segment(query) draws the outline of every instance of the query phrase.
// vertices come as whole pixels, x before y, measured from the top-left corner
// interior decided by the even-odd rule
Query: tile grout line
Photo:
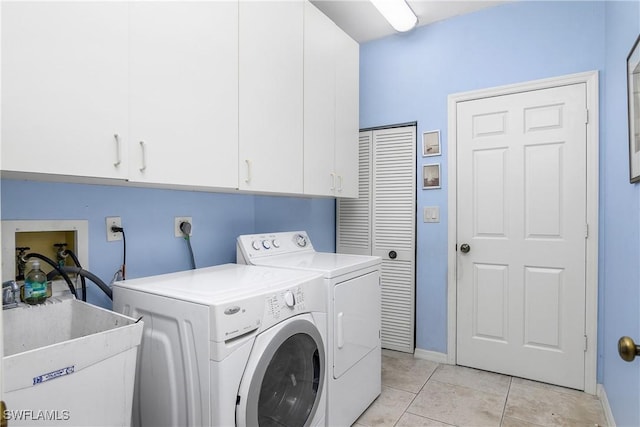
[[[402,418],[407,412],[407,411],[411,405],[415,400],[419,394],[420,394],[435,372],[441,365],[439,362],[436,367],[427,378],[425,382],[420,388],[416,394],[415,392],[414,398],[409,403],[398,419],[398,420],[395,421],[394,426],[395,427]],[[410,414],[415,415],[417,414],[414,414],[410,413]],[[389,387],[392,388],[394,387]]]
[[[513,378],[514,377],[510,376],[509,383],[507,390],[507,394],[506,395],[504,404],[500,421],[500,427],[503,424],[506,410],[507,403],[509,398],[510,390],[512,384]]]

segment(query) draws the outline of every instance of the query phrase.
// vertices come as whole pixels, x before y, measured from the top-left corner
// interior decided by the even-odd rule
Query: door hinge
[[[584,352],[586,352],[588,348],[588,339],[587,335],[584,335]]]
[[[589,236],[589,224],[585,224],[585,238],[588,238]]]
[[[589,111],[587,108],[585,111],[585,124],[588,124],[589,122]]]

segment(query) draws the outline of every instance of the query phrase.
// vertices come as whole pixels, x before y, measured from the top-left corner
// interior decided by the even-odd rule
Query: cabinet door
[[[239,187],[244,190],[302,194],[303,187],[303,3],[299,1],[241,1],[240,6],[239,73],[240,77],[239,100],[240,121],[239,150],[240,172]]]
[[[416,223],[416,125],[376,130],[372,135],[372,166],[371,235],[372,255],[381,257],[382,315],[382,347],[399,351],[414,352],[415,312],[415,273],[416,257],[415,253]]]
[[[335,44],[337,40],[339,29],[330,19],[310,3],[305,3],[304,37],[304,194],[333,196],[336,186],[336,176],[334,167],[336,88],[335,83]]]
[[[130,180],[164,184],[213,187],[237,188],[238,94],[238,2],[198,2],[130,2],[130,117],[131,128],[130,154]]]
[[[127,172],[125,143],[127,139],[127,80],[128,76],[127,55],[127,4],[123,2],[2,2],[2,170],[87,177],[124,178]]]
[[[336,36],[336,61],[335,142],[335,168],[337,176],[336,196],[358,198],[358,171],[359,111],[359,44],[341,30]]]

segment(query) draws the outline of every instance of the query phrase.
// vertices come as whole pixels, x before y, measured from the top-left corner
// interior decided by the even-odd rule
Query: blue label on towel
[[[70,374],[74,373],[75,367],[74,365],[47,373],[37,377],[33,377],[33,385],[39,384],[44,382],[64,376]]]

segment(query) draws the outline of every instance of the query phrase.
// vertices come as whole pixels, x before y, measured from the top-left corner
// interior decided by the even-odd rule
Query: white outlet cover
[[[121,217],[106,217],[106,229],[107,241],[118,241],[123,239],[121,232],[111,232],[111,226],[122,227]]]

